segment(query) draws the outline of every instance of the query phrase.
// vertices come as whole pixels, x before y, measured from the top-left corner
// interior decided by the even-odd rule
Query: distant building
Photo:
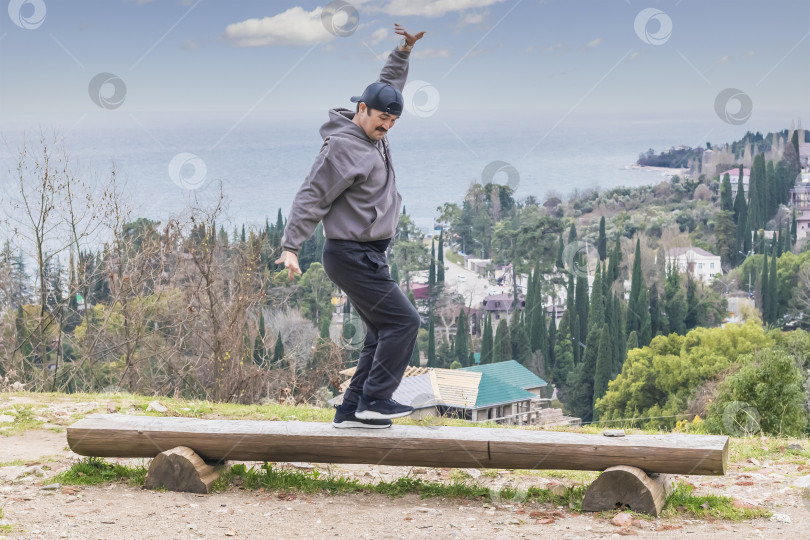
[[[693,278],[698,279],[706,283],[710,283],[714,277],[722,275],[721,261],[721,257],[710,253],[700,248],[694,247],[688,247],[684,248],[672,248],[666,252],[666,261],[668,265],[674,263],[681,273],[687,273],[691,274]]]
[[[789,201],[791,206],[796,210],[797,232],[797,239],[801,239],[810,235],[810,174],[803,172],[801,182],[795,185],[790,191]],[[805,180],[805,173],[808,176],[807,180]]]
[[[493,318],[498,319],[502,315],[506,315],[512,313],[513,309],[514,298],[513,294],[494,294],[486,296],[482,302],[484,311],[493,315]],[[525,301],[523,297],[519,295],[518,300],[518,309],[525,309]]]
[[[720,177],[721,183],[726,173],[729,174],[731,183],[732,202],[736,199],[738,189],[739,173],[739,167],[721,172]],[[750,176],[750,169],[743,168],[743,185],[744,193],[747,199]]]
[[[493,422],[507,424],[559,425],[579,424],[580,419],[563,416],[562,410],[549,408],[550,399],[541,397],[541,393],[548,393],[548,383],[514,360],[474,366],[454,370],[435,368],[409,368],[393,396],[396,401],[416,408],[410,418],[421,419],[444,416],[463,419],[474,422]],[[343,397],[338,396],[329,402],[338,405]],[[352,370],[344,370],[341,374],[348,375]]]
[[[491,259],[478,259],[470,257],[465,259],[465,267],[469,270],[473,271],[483,276],[487,276],[488,269],[491,264]]]
[[[799,143],[799,155],[800,159],[801,167],[804,168],[810,167],[810,143]]]

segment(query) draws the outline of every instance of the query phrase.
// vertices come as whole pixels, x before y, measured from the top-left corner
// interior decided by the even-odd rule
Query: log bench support
[[[674,490],[674,478],[670,475],[655,473],[648,474],[637,467],[621,465],[608,468],[587,488],[582,505],[582,511],[596,512],[617,509],[625,509],[656,516],[660,514],[668,496]]]
[[[210,492],[212,483],[219,478],[224,465],[216,464],[208,464],[190,448],[183,446],[179,446],[160,453],[156,455],[150,464],[145,481],[145,488],[150,489],[163,488],[170,491],[206,494]]]

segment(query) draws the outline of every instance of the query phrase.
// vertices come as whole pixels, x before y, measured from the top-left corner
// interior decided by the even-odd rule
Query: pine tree
[[[721,211],[726,211],[733,212],[734,208],[734,204],[732,198],[732,189],[730,177],[730,173],[726,173],[723,178],[720,189],[721,207]]]
[[[605,261],[607,257],[607,242],[605,228],[605,218],[603,215],[600,220],[597,247],[599,255],[600,261]]]
[[[607,390],[609,382],[611,378],[612,366],[612,345],[610,337],[610,332],[607,324],[603,324],[598,343],[598,347],[594,378],[594,392],[593,401],[594,403],[599,399],[603,397]]]
[[[493,361],[496,363],[510,360],[512,355],[512,349],[510,333],[506,319],[501,319],[497,327],[495,335]]]
[[[480,363],[483,364],[488,364],[493,362],[493,352],[494,342],[491,315],[487,313],[484,320],[484,327],[482,335],[482,339]]]
[[[253,360],[256,365],[261,366],[265,363],[267,354],[264,342],[266,335],[265,321],[263,314],[263,310],[260,310],[260,315],[258,325],[258,331],[254,341],[253,354]]]
[[[246,225],[242,224],[240,239],[243,244],[246,242],[246,231],[245,226]]]

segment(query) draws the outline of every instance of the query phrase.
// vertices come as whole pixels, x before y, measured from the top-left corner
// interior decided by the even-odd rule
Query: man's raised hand
[[[395,33],[401,35],[405,38],[406,44],[411,48],[415,43],[415,42],[422,38],[426,32],[422,31],[416,34],[411,34],[406,31],[401,25],[395,23]]]
[[[289,251],[282,251],[281,255],[275,262],[275,264],[283,264],[289,271],[289,279],[292,281],[294,278],[295,274],[301,275],[302,273],[299,264],[298,258],[296,254]]]

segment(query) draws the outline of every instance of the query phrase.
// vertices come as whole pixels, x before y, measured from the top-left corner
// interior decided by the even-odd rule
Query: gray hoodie
[[[394,236],[399,216],[401,197],[397,191],[394,171],[386,137],[376,143],[367,137],[363,129],[352,121],[355,112],[348,109],[338,108],[329,110],[329,120],[319,129],[324,142],[308,176],[296,194],[281,243],[282,249],[296,253],[302,244],[312,233],[319,221],[323,221],[325,237],[329,239],[350,240],[364,242],[387,239]],[[380,81],[388,83],[402,91],[407,77],[409,52],[397,49],[390,54],[380,74]]]

